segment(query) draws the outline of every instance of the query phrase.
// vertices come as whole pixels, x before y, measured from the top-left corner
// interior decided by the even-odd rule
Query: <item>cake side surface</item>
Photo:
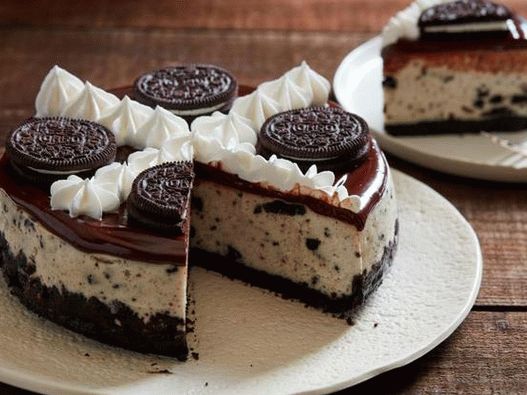
[[[364,231],[360,232],[353,225],[315,213],[307,207],[236,190],[224,185],[202,180],[196,187],[194,194],[194,207],[199,204],[202,209],[193,213],[193,237],[191,241],[191,264],[201,266],[305,302],[329,311],[346,311],[361,303],[380,282],[383,272],[392,260],[397,242],[396,208],[391,184],[386,190],[380,202],[369,216]],[[230,202],[232,209],[226,206],[218,213],[216,203],[219,199]],[[250,226],[241,226],[246,220]]]
[[[335,216],[324,215],[311,209],[307,204],[282,197],[275,197],[235,188],[218,180],[201,177],[193,190],[193,213],[191,237],[191,264],[195,264],[279,293],[285,296],[301,300],[311,305],[331,311],[346,311],[361,303],[380,282],[384,269],[391,261],[397,244],[396,229],[397,212],[391,179],[388,173],[385,184],[377,191],[380,195],[367,216],[363,227]]]

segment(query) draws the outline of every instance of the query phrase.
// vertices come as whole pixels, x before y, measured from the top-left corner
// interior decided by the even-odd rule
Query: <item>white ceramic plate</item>
[[[394,137],[385,133],[383,120],[382,61],[380,54],[382,41],[380,37],[375,37],[349,53],[341,63],[334,77],[333,88],[337,99],[346,110],[360,115],[365,118],[377,140],[383,149],[397,156],[425,167],[456,175],[495,181],[518,182],[527,182],[527,155],[520,155],[495,143],[489,138],[479,134],[465,134],[407,137]],[[527,143],[527,130],[513,133],[495,132],[494,134],[517,144]]]
[[[181,363],[172,359],[134,353],[102,345],[50,323],[28,312],[7,291],[5,284],[0,283],[0,381],[39,392],[68,394],[93,393],[135,394],[214,393],[258,393],[267,394],[290,393],[325,393],[351,386],[388,370],[407,364],[434,348],[454,331],[467,315],[476,298],[481,281],[482,261],[478,240],[472,228],[450,203],[427,186],[401,173],[393,171],[400,210],[400,245],[394,262],[383,283],[357,315],[353,326],[295,302],[284,300],[271,293],[239,283],[200,269],[194,269],[190,275],[196,322],[196,332],[191,338],[192,347],[199,353],[199,359]],[[159,373],[166,369],[173,374]]]

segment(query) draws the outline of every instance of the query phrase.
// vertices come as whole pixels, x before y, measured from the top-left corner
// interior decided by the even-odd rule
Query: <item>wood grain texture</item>
[[[388,156],[391,165],[424,182],[444,196],[461,212],[474,228],[479,238],[483,253],[484,267],[482,285],[476,304],[480,306],[506,306],[527,307],[527,237],[527,184],[518,185],[481,181],[443,174],[414,165],[392,156]]]
[[[485,395],[489,394],[527,394],[527,352],[525,348],[524,339],[527,333],[527,313],[503,313],[473,312],[452,336],[430,353],[410,365],[386,373],[341,394],[451,394],[456,393]]]
[[[103,1],[77,0],[66,3],[53,0],[3,0],[0,4],[0,24],[4,26],[34,26],[87,28],[116,27],[156,28],[181,29],[185,28],[200,29],[294,30],[305,31],[373,32],[380,29],[393,14],[409,4],[411,0],[269,0],[265,1],[257,0],[159,0],[155,2],[118,0],[110,2]],[[525,0],[505,0],[501,2],[522,13],[527,14],[527,5]]]

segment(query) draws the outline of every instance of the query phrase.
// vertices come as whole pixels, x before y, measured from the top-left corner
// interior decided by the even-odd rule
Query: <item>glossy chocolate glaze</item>
[[[178,265],[185,265],[185,260],[188,250],[188,220],[185,226],[184,234],[176,237],[157,234],[136,225],[128,224],[126,206],[122,205],[118,213],[104,215],[102,221],[84,217],[72,218],[64,211],[52,211],[50,205],[49,190],[22,180],[12,169],[8,158],[6,154],[0,159],[0,187],[19,205],[50,231],[82,251],[112,255],[128,259],[156,263],[170,263]],[[362,230],[369,214],[379,201],[385,190],[388,174],[388,167],[385,158],[376,143],[372,141],[371,147],[365,160],[349,171],[347,180],[345,184],[350,194],[360,195],[365,203],[357,214],[346,209],[337,207],[325,201],[308,196],[296,195],[268,189],[256,184],[241,180],[238,176],[224,172],[219,168],[196,162],[197,183],[202,178],[258,194],[305,204],[315,212],[347,222]],[[127,94],[133,97],[133,87],[113,89],[113,93],[121,97]],[[250,93],[254,89],[242,85],[239,92],[243,95]],[[127,154],[132,152],[123,147]],[[336,174],[339,179],[343,174]]]
[[[125,205],[122,205],[118,213],[114,214],[104,214],[101,221],[87,217],[71,218],[67,212],[59,210],[53,211],[50,206],[49,190],[25,181],[12,170],[8,157],[5,153],[0,160],[0,188],[6,192],[16,204],[32,215],[35,219],[50,231],[82,251],[93,253],[107,254],[133,260],[184,265],[187,251],[186,242],[188,232],[176,237],[157,235],[138,226],[128,225]]]

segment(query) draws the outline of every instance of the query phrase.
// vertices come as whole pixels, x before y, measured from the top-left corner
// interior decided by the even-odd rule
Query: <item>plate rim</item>
[[[315,389],[297,392],[301,394],[313,394],[328,393],[351,387],[381,374],[406,365],[425,355],[444,341],[456,330],[469,314],[477,298],[481,286],[483,266],[483,259],[481,247],[476,233],[472,226],[453,204],[431,187],[411,176],[399,170],[391,169],[393,177],[405,178],[419,187],[431,191],[434,199],[438,199],[461,220],[476,249],[476,255],[473,263],[476,267],[475,276],[472,280],[472,289],[463,307],[456,316],[441,332],[433,341],[420,347],[412,352],[384,366],[371,370],[353,378]],[[58,382],[41,374],[26,370],[19,370],[5,367],[0,365],[0,382],[30,391],[35,391],[46,394],[56,393],[79,394],[101,394],[110,393],[112,387],[89,390],[85,387],[74,384],[66,384],[62,382]],[[113,387],[115,391],[119,387]]]
[[[521,169],[517,169],[507,166],[498,166],[490,164],[467,161],[456,159],[421,151],[414,147],[405,144],[404,140],[370,128],[371,132],[379,143],[382,149],[402,159],[424,167],[430,169],[453,175],[488,181],[515,183],[523,183],[527,182],[527,168]],[[344,98],[344,86],[343,82],[353,60],[363,53],[375,50],[382,45],[382,38],[380,34],[369,39],[347,53],[340,63],[334,75],[332,85],[333,91],[337,100],[345,109],[353,112],[353,109],[346,106]]]

